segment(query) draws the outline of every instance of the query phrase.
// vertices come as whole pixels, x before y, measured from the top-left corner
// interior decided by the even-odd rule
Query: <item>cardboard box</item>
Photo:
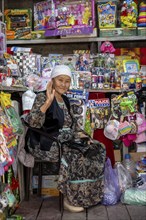
[[[131,157],[135,162],[140,160],[143,155],[144,157],[145,152],[132,152],[130,153]],[[121,156],[121,151],[119,150],[114,150],[115,161],[118,162],[122,161],[123,160]]]
[[[146,27],[142,27],[138,28],[138,35],[141,36],[146,36]]]
[[[41,194],[44,196],[59,196],[59,190],[57,188],[58,175],[45,175],[43,176],[42,177],[42,185]],[[32,179],[32,187],[34,192],[36,191],[34,190],[38,188],[38,176],[33,176]]]
[[[122,36],[122,29],[120,28],[113,28],[111,29],[100,29],[99,32],[99,37],[112,37],[115,36],[113,37]]]
[[[50,188],[57,189],[57,185],[58,175],[43,175],[42,178],[42,188]],[[38,188],[38,176],[33,176],[32,179],[32,188],[34,189]]]
[[[100,29],[99,36],[102,37],[111,37],[126,36],[136,36],[137,34],[136,28],[114,28],[112,29]]]
[[[131,156],[134,161],[138,161],[142,159],[140,158],[146,154],[145,152],[131,152],[130,154]]]
[[[135,28],[122,28],[122,31],[123,35],[121,36],[137,36],[137,29]]]
[[[29,9],[6,9],[4,13],[6,26],[7,30],[6,35],[7,33],[7,38],[8,40],[27,39],[31,39],[32,21],[32,10],[28,8]]]
[[[43,30],[40,30],[36,31],[31,31],[31,39],[35,40],[38,39],[45,39],[46,37],[44,35],[45,31]]]
[[[114,150],[115,163],[116,162],[120,162],[121,160],[121,151],[119,150]]]
[[[59,196],[59,190],[54,188],[42,188],[41,190],[41,194],[44,196]]]
[[[82,38],[89,37],[87,38],[93,37],[97,37],[97,28],[94,28],[93,31],[93,33],[89,34],[85,34],[71,35],[61,36],[61,38]]]

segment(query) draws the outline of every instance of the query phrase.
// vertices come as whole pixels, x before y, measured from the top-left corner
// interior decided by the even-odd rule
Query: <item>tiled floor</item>
[[[146,220],[146,206],[124,205],[120,203],[113,206],[109,206],[97,205],[97,206],[84,211],[85,212],[77,213],[73,213],[66,211],[63,212],[62,220]],[[20,214],[21,216],[25,217],[25,220],[61,220],[61,214],[59,208],[59,201],[58,197],[52,197],[44,198],[34,197],[34,196],[28,201],[23,201],[20,205],[19,209],[17,210],[16,214]]]

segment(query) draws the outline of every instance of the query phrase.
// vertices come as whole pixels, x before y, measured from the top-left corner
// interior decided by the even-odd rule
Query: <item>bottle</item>
[[[123,166],[127,169],[131,176],[133,181],[137,178],[136,165],[135,163],[132,159],[130,154],[125,154],[125,157],[123,161]]]

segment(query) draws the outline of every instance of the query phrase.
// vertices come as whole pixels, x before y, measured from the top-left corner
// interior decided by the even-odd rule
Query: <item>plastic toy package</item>
[[[131,28],[133,27],[137,27],[137,21],[138,11],[137,4],[133,1],[135,0],[124,0],[122,5],[121,8],[120,17],[121,23],[121,27],[127,27]]]
[[[72,73],[71,89],[89,89],[91,86],[91,72],[87,71],[76,71]]]
[[[99,0],[97,4],[98,20],[99,29],[108,28],[115,28],[116,26],[117,19],[116,15],[117,9],[117,1],[115,0],[114,1],[102,0],[101,1]]]
[[[74,54],[69,54],[67,55],[63,55],[61,62],[63,64],[69,66],[72,72],[75,71],[77,59],[77,56]]]
[[[32,90],[37,91],[38,91],[41,86],[42,81],[40,77],[37,75],[32,73],[32,74],[27,75],[24,77],[23,78],[25,81],[25,85]]]
[[[62,35],[88,34],[93,33],[93,29],[95,25],[95,12],[94,5],[95,1],[93,0],[89,1],[89,0],[84,1],[84,0],[79,1],[75,0],[70,0],[72,1],[67,0],[63,0],[63,1],[58,0],[53,2],[56,4],[53,3],[53,7],[55,7],[55,21],[54,30],[51,30],[47,29],[45,33],[45,36],[60,36],[58,35],[64,36]],[[54,24],[54,19],[52,23]]]
[[[54,0],[47,0],[49,1],[44,1],[35,3],[34,6],[34,30],[42,30],[56,28],[56,24],[55,20],[56,22],[55,13],[55,5]]]
[[[63,62],[62,61],[63,54],[49,54],[48,57],[49,55],[49,59],[51,67],[54,68],[54,66],[59,65]]]
[[[107,98],[102,98],[104,99],[100,99],[88,100],[88,106],[90,110],[90,116],[91,124],[91,128],[94,130],[99,129],[103,129],[107,123],[108,119],[109,119],[110,111],[110,100]]]
[[[11,103],[11,96],[12,95],[1,92],[0,97],[1,105],[7,116],[9,120],[9,121],[13,127],[15,131],[15,133],[19,134],[18,135],[22,134],[23,130],[23,126],[19,116],[15,110]]]
[[[0,119],[1,117],[0,126],[1,130],[5,137],[6,143],[9,143],[12,139],[16,137],[15,131],[11,124],[10,123],[6,115],[1,107],[0,108]]]
[[[72,112],[73,112],[74,119],[75,121],[74,126],[75,124],[75,129],[73,130],[77,131],[81,131],[84,130],[85,121],[87,105],[88,95],[89,97],[89,92],[88,92],[84,90],[85,91],[77,90],[70,90],[67,94],[68,99],[69,97]]]

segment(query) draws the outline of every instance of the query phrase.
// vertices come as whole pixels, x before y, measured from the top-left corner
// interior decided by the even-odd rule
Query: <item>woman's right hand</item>
[[[55,89],[53,89],[53,85],[52,80],[47,84],[46,91],[46,100],[45,102],[41,107],[40,109],[44,114],[50,106],[54,98],[55,94]]]
[[[49,104],[51,104],[54,98],[55,94],[55,89],[53,89],[53,84],[52,80],[48,82],[46,89],[46,95],[47,99],[46,97],[46,102]]]

